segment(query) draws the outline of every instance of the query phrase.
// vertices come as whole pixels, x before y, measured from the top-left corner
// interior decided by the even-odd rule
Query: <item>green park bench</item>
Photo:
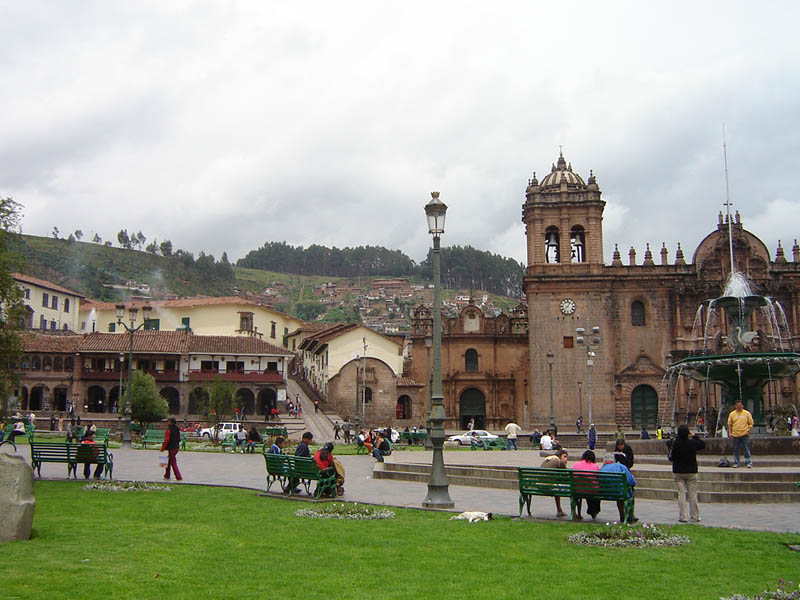
[[[281,436],[288,439],[288,431],[286,427],[267,427],[269,428],[264,428],[259,431],[262,437],[274,437]]]
[[[518,467],[519,487],[519,515],[522,516],[523,507],[527,507],[529,517],[532,496],[570,497],[571,519],[575,519],[578,499],[624,500],[625,523],[627,524],[634,515],[634,498],[625,473],[575,470],[555,468],[538,468]]]
[[[107,442],[109,438],[110,434],[110,428],[106,427],[96,427],[95,437],[95,441],[103,441]]]
[[[220,445],[223,453],[228,446],[233,451],[236,442],[234,433],[226,433]],[[246,447],[247,442],[245,440],[245,445],[242,452],[246,451],[247,445]],[[263,450],[263,443],[259,445],[261,445]],[[258,445],[260,443],[255,443]]]
[[[500,450],[504,449],[506,445],[505,440],[501,437],[496,438],[476,438],[470,443],[471,450],[483,449],[484,450],[500,449]]]
[[[41,464],[46,463],[59,463],[67,465],[68,473],[68,479],[71,472],[77,479],[77,464],[104,464],[104,476],[109,479],[113,479],[113,455],[108,452],[107,444],[82,444],[55,442],[45,442],[31,441],[31,459],[32,467],[41,478]]]
[[[166,430],[152,429],[148,429],[142,437],[141,441],[143,448],[147,449],[147,444],[157,444],[160,450],[160,445],[163,443]],[[181,432],[181,450],[186,450],[186,441],[187,437],[185,432]]]
[[[301,457],[290,455],[263,453],[265,459],[267,475],[267,492],[269,492],[271,485],[276,482],[290,495],[294,495],[294,486],[292,482],[303,485],[307,494],[311,495],[310,487],[311,481],[317,481],[317,485],[313,494],[316,500],[326,494],[337,496],[336,475],[334,469],[319,470],[315,461],[312,457]]]
[[[14,428],[14,423],[7,423],[3,429],[4,433],[4,440],[10,440],[10,435]],[[33,439],[34,433],[34,426],[27,424],[25,426],[25,437],[29,442]],[[15,443],[18,438],[21,436],[16,436]]]
[[[409,445],[418,443],[423,444],[425,443],[427,437],[427,433],[423,431],[419,431],[415,432],[400,432],[400,440],[406,440]]]

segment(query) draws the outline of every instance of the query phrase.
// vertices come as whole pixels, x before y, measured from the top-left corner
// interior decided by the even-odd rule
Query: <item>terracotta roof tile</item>
[[[77,352],[84,336],[73,334],[57,334],[28,332],[24,332],[20,334],[22,340],[23,351],[34,353],[38,352],[45,353],[68,353],[73,354]]]
[[[190,334],[184,331],[160,331],[142,330],[134,333],[134,352],[163,353],[179,354],[187,352],[189,344],[187,338]],[[128,352],[130,348],[130,335],[123,333],[97,333],[86,334],[80,346],[79,351],[84,352]]]
[[[72,295],[81,298],[85,298],[81,294],[58,285],[52,283],[48,281],[31,276],[19,273],[13,273],[12,276],[15,280],[27,283],[62,293]]]
[[[292,356],[292,352],[287,349],[272,344],[255,337],[246,336],[221,336],[189,335],[189,352],[195,353],[234,354],[266,354]]]

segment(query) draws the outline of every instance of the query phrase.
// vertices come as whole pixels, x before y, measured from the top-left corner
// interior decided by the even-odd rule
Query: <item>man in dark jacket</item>
[[[667,445],[669,452],[668,458],[672,463],[673,476],[678,492],[679,522],[687,522],[687,504],[688,506],[688,518],[693,522],[699,522],[700,518],[697,497],[697,476],[698,470],[696,452],[705,448],[705,443],[701,438],[691,435],[687,425],[680,425],[677,432],[677,438],[668,440]]]
[[[313,434],[310,432],[304,432],[302,435],[301,441],[298,445],[295,451],[295,456],[304,457],[311,457],[309,446],[313,439]],[[300,493],[301,489],[297,487],[299,480],[296,478],[292,478],[285,490],[288,492],[291,488],[294,494]]]
[[[617,439],[614,452],[616,462],[623,464],[629,469],[633,468],[634,460],[634,454],[632,448],[628,445],[624,439]]]

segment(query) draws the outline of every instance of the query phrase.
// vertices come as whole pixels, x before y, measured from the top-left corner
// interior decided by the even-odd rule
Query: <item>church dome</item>
[[[568,187],[577,187],[583,189],[587,188],[585,182],[578,174],[573,172],[571,165],[567,163],[561,153],[557,163],[553,165],[550,173],[541,180],[540,187],[542,190],[553,187],[560,187],[562,183],[566,183]]]

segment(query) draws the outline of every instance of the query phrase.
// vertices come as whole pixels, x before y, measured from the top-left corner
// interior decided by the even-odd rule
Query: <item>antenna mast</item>
[[[730,197],[728,177],[727,152],[724,123],[722,124],[723,140],[723,148],[724,164],[726,193],[726,201],[725,203],[727,215],[729,244],[730,264],[730,274],[733,275],[734,271],[734,258],[732,232],[732,223],[730,211],[731,202],[730,201]]]

